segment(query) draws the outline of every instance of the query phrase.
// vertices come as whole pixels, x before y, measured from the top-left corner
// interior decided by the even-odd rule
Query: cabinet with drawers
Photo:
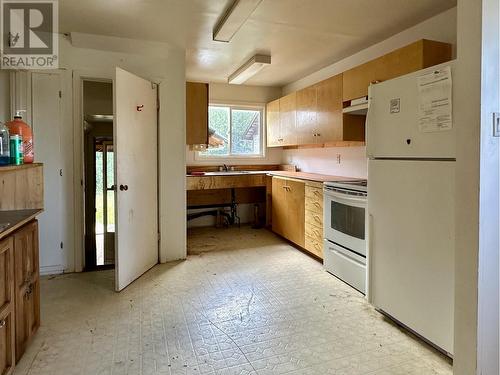
[[[14,315],[15,301],[14,294],[14,241],[12,237],[8,237],[0,241],[0,374],[10,374],[14,368],[15,362],[15,356]]]
[[[322,184],[315,182],[307,182],[305,188],[305,249],[321,259],[323,258],[323,195]]]
[[[15,363],[19,361],[40,324],[40,292],[38,246],[38,227],[35,219],[0,241],[0,375],[7,375],[12,373]]]
[[[278,234],[299,246],[320,259],[323,259],[323,196],[322,183],[310,181],[302,181],[291,178],[277,177],[273,177],[271,197],[272,230]]]

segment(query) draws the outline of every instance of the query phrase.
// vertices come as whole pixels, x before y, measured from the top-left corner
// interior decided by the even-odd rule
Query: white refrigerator
[[[452,98],[453,62],[452,62],[370,86],[367,121],[368,188],[369,258],[369,299],[374,306],[451,356],[453,352],[454,300],[454,248],[455,134],[452,112]]]

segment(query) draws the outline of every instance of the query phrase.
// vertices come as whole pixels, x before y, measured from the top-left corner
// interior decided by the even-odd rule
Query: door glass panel
[[[365,208],[359,207],[355,207],[333,201],[331,203],[331,221],[330,225],[332,229],[336,230],[350,236],[364,240],[365,238]]]
[[[107,183],[107,232],[115,232],[115,191],[113,185],[115,184],[114,171],[114,156],[113,145],[107,143],[106,148],[106,161],[107,177],[106,175]]]
[[[103,155],[104,148],[102,144],[98,143],[96,145],[95,160],[95,181],[96,185],[95,196],[95,223],[96,245],[96,265],[104,265],[104,210],[105,212],[104,203],[104,197],[103,193],[104,189],[104,160]]]

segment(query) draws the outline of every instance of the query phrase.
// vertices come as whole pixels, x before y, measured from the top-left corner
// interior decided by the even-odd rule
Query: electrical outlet
[[[341,164],[341,154],[337,154],[336,156],[337,164]]]

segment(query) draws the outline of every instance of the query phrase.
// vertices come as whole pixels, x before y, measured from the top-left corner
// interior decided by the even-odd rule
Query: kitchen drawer
[[[323,214],[322,212],[320,213],[316,211],[306,210],[305,211],[305,221],[306,225],[310,224],[323,228]]]
[[[305,202],[305,209],[314,212],[318,214],[323,215],[323,202],[321,198],[321,200],[315,199],[309,198],[311,197],[306,197]]]
[[[305,249],[320,258],[323,259],[323,243],[322,241],[318,241],[306,235],[305,240]]]
[[[322,188],[314,187],[315,186],[306,185],[305,190],[305,192],[306,198],[310,198],[312,199],[319,200],[323,201],[323,192]]]
[[[317,241],[322,242],[324,238],[323,233],[323,228],[317,226],[310,223],[306,223],[305,230],[305,235]]]

